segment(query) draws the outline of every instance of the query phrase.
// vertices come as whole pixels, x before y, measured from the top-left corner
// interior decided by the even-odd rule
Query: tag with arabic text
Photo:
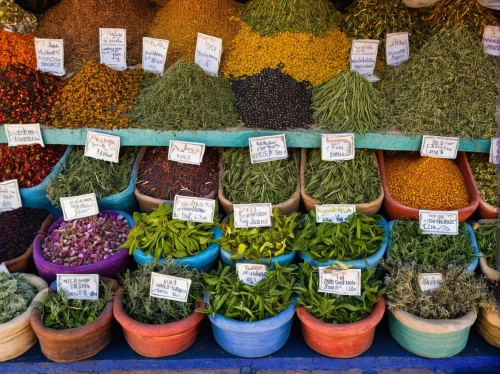
[[[87,135],[84,156],[102,160],[117,163],[119,163],[120,143],[120,137],[118,136],[99,133],[91,131],[87,131]]]
[[[171,140],[169,145],[168,156],[168,160],[175,161],[181,163],[200,165],[202,162],[205,151],[205,144],[201,143],[189,142],[177,141]]]

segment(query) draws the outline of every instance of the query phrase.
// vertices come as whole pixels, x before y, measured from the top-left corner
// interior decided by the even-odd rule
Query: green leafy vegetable
[[[494,220],[490,223],[477,223],[473,226],[475,233],[479,249],[486,259],[488,263],[491,268],[496,269],[497,247],[497,232],[499,228],[497,220]]]
[[[12,274],[0,273],[0,324],[8,322],[25,312],[29,307],[37,293],[37,289],[23,278],[22,274],[16,273]]]

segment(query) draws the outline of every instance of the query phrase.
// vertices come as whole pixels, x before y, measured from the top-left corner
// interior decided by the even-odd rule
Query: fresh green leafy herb
[[[22,274],[16,273],[12,274],[0,273],[0,324],[8,322],[25,312],[29,307],[37,293],[37,289],[23,278]]]
[[[497,188],[496,165],[490,162],[489,159],[488,154],[474,153],[469,155],[470,166],[481,197],[485,202],[493,206],[497,206]]]
[[[473,226],[475,233],[479,249],[486,259],[488,263],[491,268],[496,269],[497,247],[497,232],[499,229],[498,222],[495,220],[490,223],[477,223]]]

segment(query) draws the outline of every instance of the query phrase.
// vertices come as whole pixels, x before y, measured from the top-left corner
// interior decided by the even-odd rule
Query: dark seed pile
[[[307,84],[303,82],[297,82],[290,76],[283,73],[278,69],[265,68],[259,73],[242,80],[233,80],[232,87],[235,94],[235,106],[237,112],[244,123],[245,127],[271,129],[281,129],[306,127],[313,123],[311,107],[311,91],[307,89]]]

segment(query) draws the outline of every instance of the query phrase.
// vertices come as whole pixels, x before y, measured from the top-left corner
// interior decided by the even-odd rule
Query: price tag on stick
[[[239,279],[244,283],[253,286],[260,282],[261,280],[266,278],[267,274],[267,266],[263,264],[255,264],[237,263],[236,268]]]
[[[110,28],[99,28],[100,42],[100,63],[106,65],[115,70],[127,70],[126,57],[126,29]]]
[[[352,295],[357,296],[361,295],[361,269],[349,269],[341,270],[333,269],[330,267],[318,267],[319,275],[318,292],[331,293],[339,295]]]
[[[217,76],[220,64],[220,61],[222,53],[222,39],[208,35],[200,33],[198,33],[195,56],[195,63],[199,65],[205,72],[213,76]]]
[[[408,32],[400,32],[398,33],[392,33],[386,35],[386,53],[387,65],[391,66],[395,66],[401,64],[409,59],[409,41]]]
[[[423,234],[430,234],[453,235],[458,235],[459,231],[459,226],[458,211],[439,211],[419,210],[419,226],[422,231],[423,229]]]
[[[356,71],[362,75],[366,76],[369,81],[375,81],[380,80],[374,76],[374,72],[377,59],[379,40],[361,39],[354,39],[352,43],[350,58],[350,70]]]
[[[316,223],[328,222],[335,223],[340,223],[346,221],[348,217],[356,212],[356,205],[329,204],[323,205],[316,205]]]
[[[153,297],[162,298],[176,301],[187,302],[189,294],[190,286],[192,282],[191,279],[182,278],[158,273],[153,272],[151,273],[150,296]]]
[[[64,290],[66,293],[68,299],[89,300],[97,300],[99,297],[99,274],[57,274],[57,278],[56,282],[57,286],[57,291]]]
[[[176,141],[171,140],[169,145],[168,156],[168,160],[175,161],[181,163],[200,165],[202,161],[205,151],[205,144],[201,143],[188,142]]]
[[[426,291],[434,290],[439,288],[443,282],[443,277],[441,273],[423,273],[419,275],[419,283],[421,290],[425,292]]]
[[[249,138],[249,145],[251,161],[252,164],[259,163],[274,161],[288,158],[288,154],[286,142],[284,134],[280,135],[267,136],[259,137],[255,137]]]
[[[335,161],[350,160],[354,159],[355,155],[354,134],[322,134],[322,161]]]
[[[425,156],[430,157],[439,158],[456,159],[458,151],[460,138],[448,137],[430,136],[424,135],[422,139],[422,143],[420,152],[421,156]]]
[[[37,63],[37,69],[41,71],[50,73],[57,76],[63,76],[67,74],[64,68],[64,46],[63,39],[40,39],[35,37],[35,47]]]
[[[63,211],[64,220],[67,221],[75,219],[87,217],[96,215],[100,212],[97,204],[96,197],[95,193],[71,197],[66,197],[60,198],[60,204]]]
[[[268,203],[260,203],[258,204],[234,204],[233,206],[234,224],[235,228],[243,228],[266,227],[271,227],[272,225],[271,216],[272,218],[272,204]]]
[[[152,72],[158,74],[163,75],[165,63],[166,61],[169,42],[168,40],[158,39],[146,37],[143,37],[143,45],[142,66],[145,71]]]
[[[87,135],[85,148],[84,155],[90,157],[101,160],[119,163],[120,143],[120,137],[91,131],[87,131]]]
[[[500,26],[484,26],[483,37],[483,41],[485,53],[495,56],[500,56]]]
[[[5,124],[4,127],[6,134],[9,148],[20,145],[24,145],[39,144],[43,147],[45,147],[41,133],[40,124]]]
[[[0,211],[6,211],[16,209],[22,207],[22,203],[17,179],[13,179],[0,183]]]
[[[495,164],[500,164],[500,138],[493,138],[491,141],[490,151],[489,158],[489,162],[491,162]]]
[[[215,210],[215,200],[202,198],[191,197],[176,195],[174,199],[173,214],[173,218],[185,221],[190,221],[202,223],[208,222],[212,224]]]

